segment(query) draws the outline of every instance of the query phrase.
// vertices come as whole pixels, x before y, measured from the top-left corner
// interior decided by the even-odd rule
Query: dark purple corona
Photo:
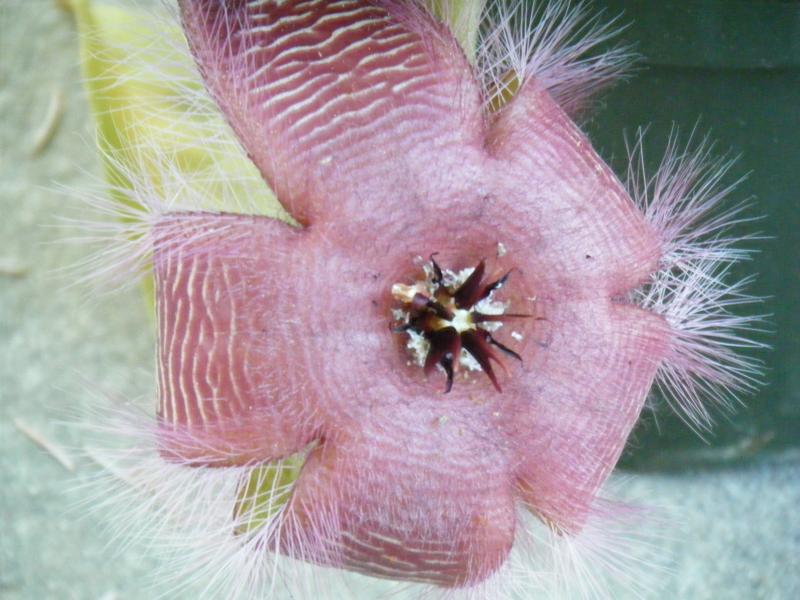
[[[419,336],[427,342],[423,365],[426,374],[430,374],[438,364],[447,375],[445,393],[450,392],[461,362],[462,350],[474,359],[498,391],[502,390],[492,366],[492,360],[505,370],[505,366],[493,347],[518,360],[523,360],[519,354],[496,339],[489,330],[501,326],[506,319],[528,318],[532,315],[505,313],[503,307],[500,311],[482,312],[484,306],[491,301],[495,291],[503,287],[511,272],[489,283],[485,283],[486,267],[485,260],[481,260],[462,282],[457,276],[445,278],[445,274],[432,255],[426,279],[411,286],[396,284],[392,290],[393,296],[405,306],[399,315],[403,323],[394,328],[395,332]]]

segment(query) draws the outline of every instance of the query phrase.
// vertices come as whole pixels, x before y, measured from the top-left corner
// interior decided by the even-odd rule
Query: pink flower
[[[261,532],[257,550],[382,577],[451,587],[476,586],[499,571],[522,534],[521,512],[531,512],[561,536],[578,536],[598,512],[597,495],[615,465],[656,378],[673,386],[673,397],[699,428],[708,420],[699,398],[709,390],[720,399],[750,386],[753,364],[732,354],[739,330],[750,322],[727,314],[726,292],[716,276],[733,254],[721,220],[704,220],[723,195],[714,191],[721,169],[705,170],[701,155],[670,155],[664,171],[627,191],[562,107],[579,107],[590,84],[602,83],[619,68],[618,55],[581,63],[577,60],[596,39],[558,50],[569,28],[536,34],[530,56],[518,56],[513,97],[499,109],[489,107],[504,85],[502,71],[487,86],[446,28],[411,1],[180,1],[185,32],[205,82],[247,152],[297,225],[266,218],[206,212],[168,212],[158,216],[152,231],[158,322],[158,444],[164,457],[184,470],[251,467],[308,452],[288,499]],[[501,17],[493,48],[509,48],[511,28]]]

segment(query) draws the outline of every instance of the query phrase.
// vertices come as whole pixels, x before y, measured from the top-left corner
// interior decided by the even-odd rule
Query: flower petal
[[[524,353],[526,376],[515,378],[507,393],[529,398],[527,409],[520,409],[507,426],[522,456],[517,477],[525,500],[534,511],[563,530],[574,533],[581,527],[596,493],[615,465],[644,404],[645,398],[670,342],[669,328],[661,317],[627,305],[614,304],[600,300],[538,306],[546,321],[539,321],[541,328]]]
[[[338,434],[316,449],[299,476],[282,525],[281,542],[283,552],[312,561],[344,567],[381,577],[426,582],[446,586],[459,586],[482,581],[503,563],[512,544],[515,527],[513,488],[505,449],[493,439],[488,427],[480,428],[473,421],[455,416],[443,419],[441,401],[374,411],[372,419],[356,434]]]
[[[430,164],[435,153],[465,146],[482,147],[483,122],[480,93],[465,55],[449,32],[413,3],[357,0],[262,2],[229,2],[224,6],[215,0],[181,0],[185,31],[210,90],[259,169],[292,215],[303,223],[313,222],[319,214],[342,219],[342,214],[353,216],[407,200],[398,191],[398,173],[407,183],[441,168]]]
[[[597,290],[597,296],[622,294],[642,283],[657,267],[661,254],[658,235],[647,223],[618,179],[597,154],[585,136],[546,92],[537,87],[534,79],[525,85],[499,115],[492,127],[488,145],[491,152],[504,164],[494,178],[508,184],[509,209],[517,212],[518,229],[527,228],[542,268],[537,270],[535,278],[540,289],[549,295],[562,294],[570,296],[587,289]],[[530,263],[535,266],[537,259],[534,255]]]
[[[281,311],[282,302],[298,302],[294,287],[286,284],[302,266],[302,254],[298,251],[305,233],[276,220],[246,216],[184,213],[166,216],[156,225],[154,263],[158,325],[158,367],[159,395],[158,410],[165,449],[179,460],[217,464],[236,464],[280,458],[301,450],[314,438],[319,428],[303,387],[292,385],[297,379],[296,371],[306,367],[295,363],[293,353],[279,351],[292,338],[294,322],[279,312],[277,317],[270,309]]]

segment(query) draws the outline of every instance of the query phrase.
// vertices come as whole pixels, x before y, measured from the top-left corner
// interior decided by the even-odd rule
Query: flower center
[[[485,261],[481,261],[472,269],[466,269],[458,273],[442,269],[431,255],[429,262],[424,266],[425,278],[408,285],[398,283],[392,286],[392,295],[403,306],[393,312],[398,325],[393,330],[398,333],[406,333],[409,337],[408,347],[427,375],[439,366],[447,376],[445,393],[451,391],[455,375],[461,367],[485,372],[498,392],[502,390],[492,366],[492,361],[507,371],[495,348],[521,361],[520,355],[497,340],[493,335],[507,319],[527,318],[531,315],[506,313],[507,304],[494,299],[494,293],[505,285],[511,272],[489,283],[484,282],[486,268]]]

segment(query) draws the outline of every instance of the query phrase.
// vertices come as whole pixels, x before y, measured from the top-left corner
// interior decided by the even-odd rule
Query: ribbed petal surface
[[[423,219],[455,202],[472,207],[473,219],[488,207],[504,207],[520,231],[527,231],[530,260],[540,294],[585,297],[621,294],[642,283],[658,264],[661,244],[617,179],[592,148],[588,140],[548,94],[529,81],[486,131],[484,127],[478,86],[456,42],[411,3],[354,1],[250,2],[182,1],[186,32],[208,84],[249,153],[292,214],[304,223],[331,224],[363,231],[415,211]]]
[[[406,182],[410,176],[432,175],[439,167],[435,154],[466,145],[479,147],[482,140],[481,99],[465,57],[444,26],[436,24],[410,2],[371,2],[364,0],[323,0],[280,2],[220,2],[216,0],[181,1],[186,33],[208,85],[257,166],[288,210],[299,220],[307,223],[322,214],[350,217],[404,200],[398,193],[398,172]]]
[[[318,425],[303,387],[296,385],[298,362],[281,350],[287,338],[298,335],[298,325],[279,317],[282,303],[293,305],[300,299],[291,283],[295,268],[302,268],[303,254],[298,244],[305,233],[278,221],[230,215],[178,214],[164,218],[156,227],[154,263],[158,325],[158,371],[159,391],[158,414],[161,421],[164,447],[181,460],[204,461],[213,464],[234,464],[281,457],[302,449],[312,438]]]
[[[508,106],[499,114],[490,131],[488,145],[493,156],[502,161],[504,167],[497,177],[514,185],[506,197],[523,218],[526,225],[532,225],[530,249],[539,257],[535,278],[541,292],[551,297],[564,296],[568,297],[621,294],[641,284],[656,270],[661,253],[659,238],[632,201],[619,180],[597,154],[586,137],[547,93],[536,86],[534,79],[523,87]]]
[[[525,395],[528,406],[519,409],[507,426],[520,460],[517,475],[523,498],[538,514],[567,531],[575,533],[580,530],[598,490],[613,468],[638,417],[661,360],[668,349],[670,333],[663,319],[634,307],[599,301],[540,303],[540,314],[545,320],[530,342],[536,349],[526,352],[525,374],[513,381],[508,393]]]
[[[464,585],[484,579],[504,561],[513,542],[515,525],[514,493],[508,465],[507,450],[493,434],[490,422],[483,423],[442,408],[440,398],[410,406],[400,405],[391,410],[379,409],[360,431],[336,434],[325,440],[304,467],[284,519],[282,539],[283,551],[312,561],[346,567],[377,576],[428,582],[446,586]]]
[[[273,459],[298,451],[327,428],[359,427],[375,406],[395,407],[415,401],[441,401],[442,382],[437,373],[426,379],[422,369],[411,363],[403,336],[393,333],[391,284],[422,277],[422,268],[413,266],[416,255],[439,251],[442,259],[461,268],[474,265],[482,253],[495,251],[497,242],[478,225],[465,229],[463,239],[433,224],[418,230],[424,245],[395,244],[396,230],[391,226],[371,237],[352,237],[335,229],[296,229],[272,219],[234,215],[187,213],[167,216],[156,226],[154,263],[158,320],[159,413],[165,433],[165,444],[182,458],[224,464]],[[513,278],[499,296],[519,307],[534,308],[523,275]],[[476,377],[468,387],[459,385],[447,401],[463,397],[469,405],[477,392],[495,396],[488,381]],[[506,259],[490,262],[496,273],[506,272],[516,264]],[[521,323],[520,331],[526,331],[533,323]]]

